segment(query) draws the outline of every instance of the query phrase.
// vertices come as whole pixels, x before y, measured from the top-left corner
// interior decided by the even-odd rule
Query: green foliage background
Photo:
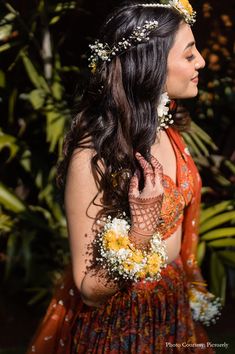
[[[97,30],[105,15],[118,1],[102,1],[95,5],[90,1],[66,1],[65,2],[34,0],[29,3],[22,1],[0,1],[0,4],[0,195],[0,285],[5,289],[2,296],[23,296],[25,302],[42,307],[48,300],[51,289],[69,260],[68,240],[61,193],[57,189],[55,183],[56,165],[61,155],[63,135],[76,109],[82,90],[89,74],[87,67],[87,44],[96,37]],[[194,30],[198,44],[207,62],[207,67],[201,75],[199,99],[186,102],[193,119],[192,130],[184,136],[199,167],[204,183],[198,259],[209,282],[210,290],[221,297],[225,303],[227,293],[235,290],[230,286],[226,291],[228,270],[235,267],[235,172],[234,73],[234,30],[233,15],[234,1],[221,2],[200,0],[193,2],[198,14],[198,21]]]

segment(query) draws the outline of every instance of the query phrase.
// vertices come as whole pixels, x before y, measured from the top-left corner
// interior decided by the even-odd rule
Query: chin
[[[181,94],[178,92],[179,93],[170,94],[168,91],[169,98],[172,99],[187,99],[195,97],[198,95],[198,89],[196,86],[194,89],[186,90],[183,91],[185,92]]]
[[[191,90],[191,91],[184,95],[185,96],[181,98],[193,98],[197,96],[198,94],[198,88],[194,89],[196,90]]]

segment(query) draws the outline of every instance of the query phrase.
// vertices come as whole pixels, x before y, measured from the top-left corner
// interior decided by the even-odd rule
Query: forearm
[[[107,272],[103,268],[98,270],[91,270],[87,272],[82,281],[80,290],[82,299],[85,304],[89,306],[93,306],[98,307],[100,306],[119,290],[119,285],[115,282],[109,279]]]

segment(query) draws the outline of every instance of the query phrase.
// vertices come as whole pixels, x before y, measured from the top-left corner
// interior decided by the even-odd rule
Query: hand
[[[156,230],[159,223],[163,197],[163,185],[162,187],[163,170],[161,164],[152,155],[151,160],[151,164],[145,160],[143,156],[139,153],[136,153],[136,157],[143,171],[144,179],[144,187],[142,191],[139,190],[139,180],[136,173],[130,180],[129,195],[129,200],[131,216],[131,222],[130,237],[137,242],[146,244]]]

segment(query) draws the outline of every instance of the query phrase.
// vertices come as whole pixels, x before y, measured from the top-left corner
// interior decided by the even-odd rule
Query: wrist
[[[140,231],[133,228],[131,228],[128,235],[131,242],[132,243],[138,248],[144,248],[144,249],[148,248],[150,239],[152,238],[154,232],[149,233]]]

